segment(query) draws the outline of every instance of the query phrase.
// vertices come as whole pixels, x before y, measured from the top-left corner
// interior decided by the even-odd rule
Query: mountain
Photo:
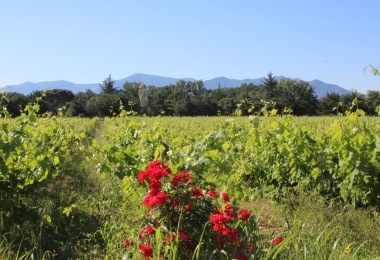
[[[83,92],[89,89],[96,93],[99,93],[99,83],[85,84],[77,84],[63,80],[62,80],[48,82],[48,81],[36,83],[27,82],[17,85],[13,85],[4,90],[11,92],[17,92],[26,95],[36,90],[57,89],[64,89],[72,91],[74,93]],[[139,73],[137,73],[123,79],[115,80],[115,88],[121,88],[125,82],[143,82],[147,85],[153,85],[157,87],[161,87],[167,85],[174,84],[182,79],[179,78],[174,78],[151,75]],[[231,79],[224,77],[219,77],[212,79],[203,81],[204,85],[207,89],[213,89],[218,88],[219,84],[222,87],[238,87],[244,83],[248,84],[251,83],[258,85],[264,83],[264,77],[253,79],[245,79],[241,80]],[[349,93],[349,91],[336,85],[325,83],[317,79],[309,82],[315,89],[316,95],[320,98],[326,95],[327,92],[332,93],[336,93],[340,95]],[[282,76],[276,76],[275,79],[279,81],[287,77]],[[196,79],[190,78],[181,78],[186,81],[196,81]],[[300,79],[296,78],[295,80],[299,81]]]
[[[332,84],[325,83],[321,81],[316,79],[308,82],[313,86],[315,90],[315,94],[316,94],[318,98],[323,97],[328,93],[336,93],[340,95],[350,93],[350,91],[336,85]]]
[[[5,88],[0,89],[1,90],[5,90],[8,92],[17,92],[26,95],[32,93],[32,92],[37,90],[56,89],[63,89],[72,91],[74,93],[83,92],[87,90],[85,89],[89,89],[93,90],[100,87],[97,83],[91,84],[77,84],[67,81],[63,80],[59,80],[57,81],[46,81],[37,83],[27,82],[17,85],[12,85]]]

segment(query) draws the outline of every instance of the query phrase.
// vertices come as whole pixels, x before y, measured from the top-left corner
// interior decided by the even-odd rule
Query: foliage
[[[103,93],[111,94],[115,94],[117,93],[117,89],[114,86],[115,80],[112,79],[111,74],[108,77],[103,80],[102,84],[99,84],[99,86],[102,94]]]
[[[228,194],[214,191],[201,189],[198,183],[188,171],[172,174],[171,168],[157,160],[149,164],[146,171],[142,171],[137,175],[140,183],[145,183],[149,190],[142,203],[148,208],[146,215],[140,221],[143,228],[137,238],[123,240],[123,244],[126,249],[135,242],[142,254],[147,257],[159,257],[171,259],[181,259],[202,258],[223,255],[228,258],[239,256],[239,259],[247,259],[247,254],[253,253],[253,241],[256,241],[255,232],[255,223],[248,210],[241,210],[237,212],[235,207],[230,203],[230,198]]]

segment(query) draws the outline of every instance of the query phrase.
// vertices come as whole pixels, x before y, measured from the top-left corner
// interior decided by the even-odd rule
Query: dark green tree
[[[336,93],[327,93],[326,96],[325,96],[319,100],[318,105],[318,115],[335,115],[338,113],[342,113],[343,111],[339,104],[340,100],[340,95]]]
[[[377,115],[376,110],[377,107],[380,106],[380,91],[374,91],[368,90],[365,96],[365,102],[367,103],[368,109],[367,113],[370,115]]]
[[[276,87],[278,83],[274,76],[270,71],[267,75],[267,77],[264,77],[264,83],[263,81],[264,91],[264,99],[268,101],[274,98],[275,98],[276,94],[275,93]]]
[[[70,106],[67,112],[69,115],[74,116],[78,116],[80,115],[87,116],[86,107],[87,102],[94,96],[96,95],[95,93],[88,89],[87,88],[86,92],[79,92],[76,94],[74,99],[70,102]]]
[[[309,82],[303,81],[296,81],[289,78],[279,82],[276,87],[276,107],[280,113],[286,108],[292,110],[293,114],[298,116],[305,115],[316,115],[317,110],[318,106],[318,100],[315,94],[314,89]]]
[[[106,93],[102,93],[94,96],[87,102],[86,107],[86,113],[90,116],[98,116],[102,117],[107,116],[112,116],[117,115],[120,111],[119,112],[119,107],[118,96],[113,94]]]
[[[28,100],[26,96],[22,94],[15,92],[7,92],[4,94],[7,100],[7,102],[5,106],[6,107],[8,112],[14,117],[20,116],[21,114],[28,102]]]
[[[101,88],[101,93],[115,94],[119,91],[114,87],[115,80],[112,79],[111,74],[108,77],[103,80],[102,84],[99,84],[100,90]]]

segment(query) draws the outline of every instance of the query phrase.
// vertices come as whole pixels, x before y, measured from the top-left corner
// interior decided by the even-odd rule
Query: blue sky
[[[369,63],[380,67],[380,1],[299,0],[265,1],[242,0],[230,1],[225,0],[215,1],[198,0],[186,1],[163,0],[157,1],[100,1],[60,0],[43,1],[0,0],[0,87],[19,84],[29,81],[33,82],[67,80],[76,83],[99,83],[111,73],[114,79],[121,79],[136,73],[141,73],[178,78],[187,77],[206,80],[222,76],[239,79],[264,77],[270,70],[274,75],[311,80],[315,79],[364,93],[367,89],[380,90],[380,76],[375,77],[370,72],[364,73],[363,68]]]

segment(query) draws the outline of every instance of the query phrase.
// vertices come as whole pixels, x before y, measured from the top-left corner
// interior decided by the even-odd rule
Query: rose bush
[[[137,244],[140,252],[147,258],[151,257],[174,258],[183,259],[192,258],[195,254],[199,257],[221,254],[225,254],[228,258],[247,259],[247,255],[253,254],[254,242],[253,231],[255,224],[253,217],[246,209],[239,210],[230,201],[232,200],[228,193],[202,189],[193,178],[187,170],[173,174],[168,165],[157,160],[149,164],[146,171],[140,171],[137,177],[140,183],[147,186],[148,190],[142,202],[147,208],[147,213],[141,220],[142,229],[138,237],[139,242]],[[133,244],[126,239],[122,246],[129,248]],[[156,230],[161,236],[156,235]]]

